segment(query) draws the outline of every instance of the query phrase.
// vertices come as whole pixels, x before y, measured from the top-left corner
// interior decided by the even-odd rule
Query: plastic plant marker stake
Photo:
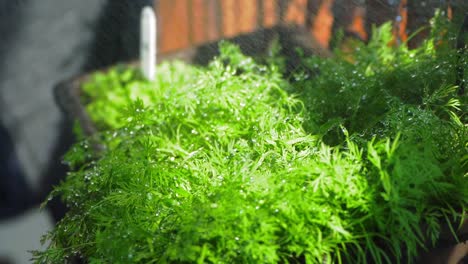
[[[140,56],[141,70],[144,76],[149,80],[154,80],[156,68],[156,30],[157,26],[156,17],[152,7],[147,6],[143,8],[141,15],[140,36]]]

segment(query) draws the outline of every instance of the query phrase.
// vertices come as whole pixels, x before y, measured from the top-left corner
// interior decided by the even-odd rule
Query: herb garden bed
[[[161,63],[154,83],[145,81],[133,67],[118,67],[70,82],[57,94],[68,99],[62,105],[80,121],[78,132],[83,138],[65,157],[73,171],[52,195],[59,195],[70,206],[70,212],[46,238],[52,242],[47,250],[34,254],[38,263],[60,263],[78,255],[90,263],[411,263],[445,237],[449,239],[462,229],[468,204],[467,157],[466,97],[457,95],[455,64],[468,62],[451,47],[454,29],[441,17],[435,17],[433,26],[436,33],[416,50],[389,46],[391,31],[388,23],[376,31],[368,44],[352,43],[353,52],[336,51],[332,58],[302,57],[294,70],[287,70],[285,60],[276,52],[259,62],[242,54],[236,46],[225,43],[220,46],[220,55],[206,67],[192,66],[179,62]],[[104,147],[93,150],[89,144]]]

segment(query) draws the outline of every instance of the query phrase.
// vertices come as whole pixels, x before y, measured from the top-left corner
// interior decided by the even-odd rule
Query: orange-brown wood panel
[[[451,3],[449,1],[449,3],[447,7],[447,16],[449,20],[452,20],[453,18],[453,11]]]
[[[398,29],[397,36],[399,40],[399,41],[406,42],[408,38],[407,31],[408,19],[407,0],[402,0],[400,3],[398,10],[399,16],[398,26],[397,29]]]
[[[239,33],[240,31],[239,22],[239,4],[238,0],[220,0],[221,2],[222,16],[222,32],[224,37],[232,37]]]
[[[220,0],[205,0],[205,6],[206,14],[205,18],[206,34],[206,41],[212,41],[216,40],[221,37],[220,36],[221,28],[222,27],[221,22],[222,15],[221,13]]]
[[[188,0],[192,2],[190,2],[189,10],[191,15],[190,18],[190,38],[192,43],[196,44],[200,44],[206,42],[206,35],[205,33],[207,28],[205,24],[206,18],[206,12],[204,0]]]
[[[159,48],[159,52],[165,53],[186,48],[190,46],[189,34],[190,34],[188,4],[188,0],[160,0],[158,4],[158,17],[160,34],[158,36]]]
[[[293,23],[299,25],[305,25],[305,18],[307,6],[307,0],[293,0],[288,3],[285,19],[285,21],[289,23]]]
[[[240,31],[241,33],[251,32],[255,30],[257,26],[258,15],[257,8],[257,1],[255,0],[238,0],[239,10],[240,11],[238,15]]]
[[[366,40],[367,40],[368,36],[365,26],[365,22],[366,16],[365,18],[366,12],[365,7],[361,6],[356,6],[353,12],[353,17],[351,23],[348,27],[347,30],[358,35],[361,39]]]
[[[277,16],[277,0],[263,0],[263,10],[260,12],[263,12],[263,26],[266,27],[272,27],[276,24],[278,19]]]
[[[321,46],[328,47],[332,34],[332,29],[334,17],[332,12],[333,0],[323,0],[321,3],[312,25],[311,32]]]

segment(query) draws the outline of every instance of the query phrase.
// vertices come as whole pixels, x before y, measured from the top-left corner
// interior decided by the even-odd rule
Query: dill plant
[[[345,126],[352,134],[356,133],[368,140],[375,136],[385,137],[406,128],[402,126],[398,127],[388,125],[390,114],[402,113],[412,107],[420,109],[427,114],[433,114],[433,120],[446,121],[451,118],[461,126],[458,116],[466,120],[466,97],[457,97],[456,89],[457,64],[468,65],[468,55],[462,56],[458,62],[459,51],[455,49],[457,30],[456,25],[451,24],[438,12],[431,22],[432,30],[429,37],[418,48],[409,49],[405,42],[397,46],[389,45],[393,38],[390,22],[374,29],[368,44],[352,42],[352,51],[336,50],[333,57],[326,59],[314,57],[304,58],[300,68],[304,72],[318,73],[311,78],[300,78],[295,80],[293,90],[305,104],[308,114],[304,125],[308,132],[322,136],[326,142],[333,145],[343,142],[344,138],[340,126]],[[464,79],[468,78],[468,71],[464,70]],[[407,119],[414,115],[410,109]],[[303,73],[296,76],[309,76]]]
[[[72,169],[67,178],[51,195],[60,195],[70,208],[69,214],[43,239],[51,241],[47,250],[34,253],[37,263],[62,263],[78,255],[91,263],[413,263],[421,250],[438,239],[442,224],[461,221],[467,204],[466,157],[466,126],[460,113],[464,107],[462,100],[454,95],[453,69],[445,67],[431,68],[452,60],[450,48],[439,55],[430,39],[418,50],[388,47],[389,25],[383,25],[368,45],[359,44],[358,52],[328,59],[304,58],[303,65],[319,75],[287,81],[276,63],[260,64],[241,54],[237,47],[226,43],[220,46],[221,55],[204,68],[177,63],[165,63],[159,66],[155,82],[143,81],[136,70],[118,67],[105,74],[96,74],[83,88],[87,110],[99,129],[96,137],[106,148],[96,155],[85,138],[70,150],[66,158]]]

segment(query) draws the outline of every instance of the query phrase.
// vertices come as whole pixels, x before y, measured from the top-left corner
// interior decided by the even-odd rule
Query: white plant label
[[[155,76],[156,66],[156,51],[157,47],[156,40],[156,17],[152,7],[147,6],[143,8],[141,15],[140,42],[140,57],[141,69],[145,77],[149,80],[154,80]]]

